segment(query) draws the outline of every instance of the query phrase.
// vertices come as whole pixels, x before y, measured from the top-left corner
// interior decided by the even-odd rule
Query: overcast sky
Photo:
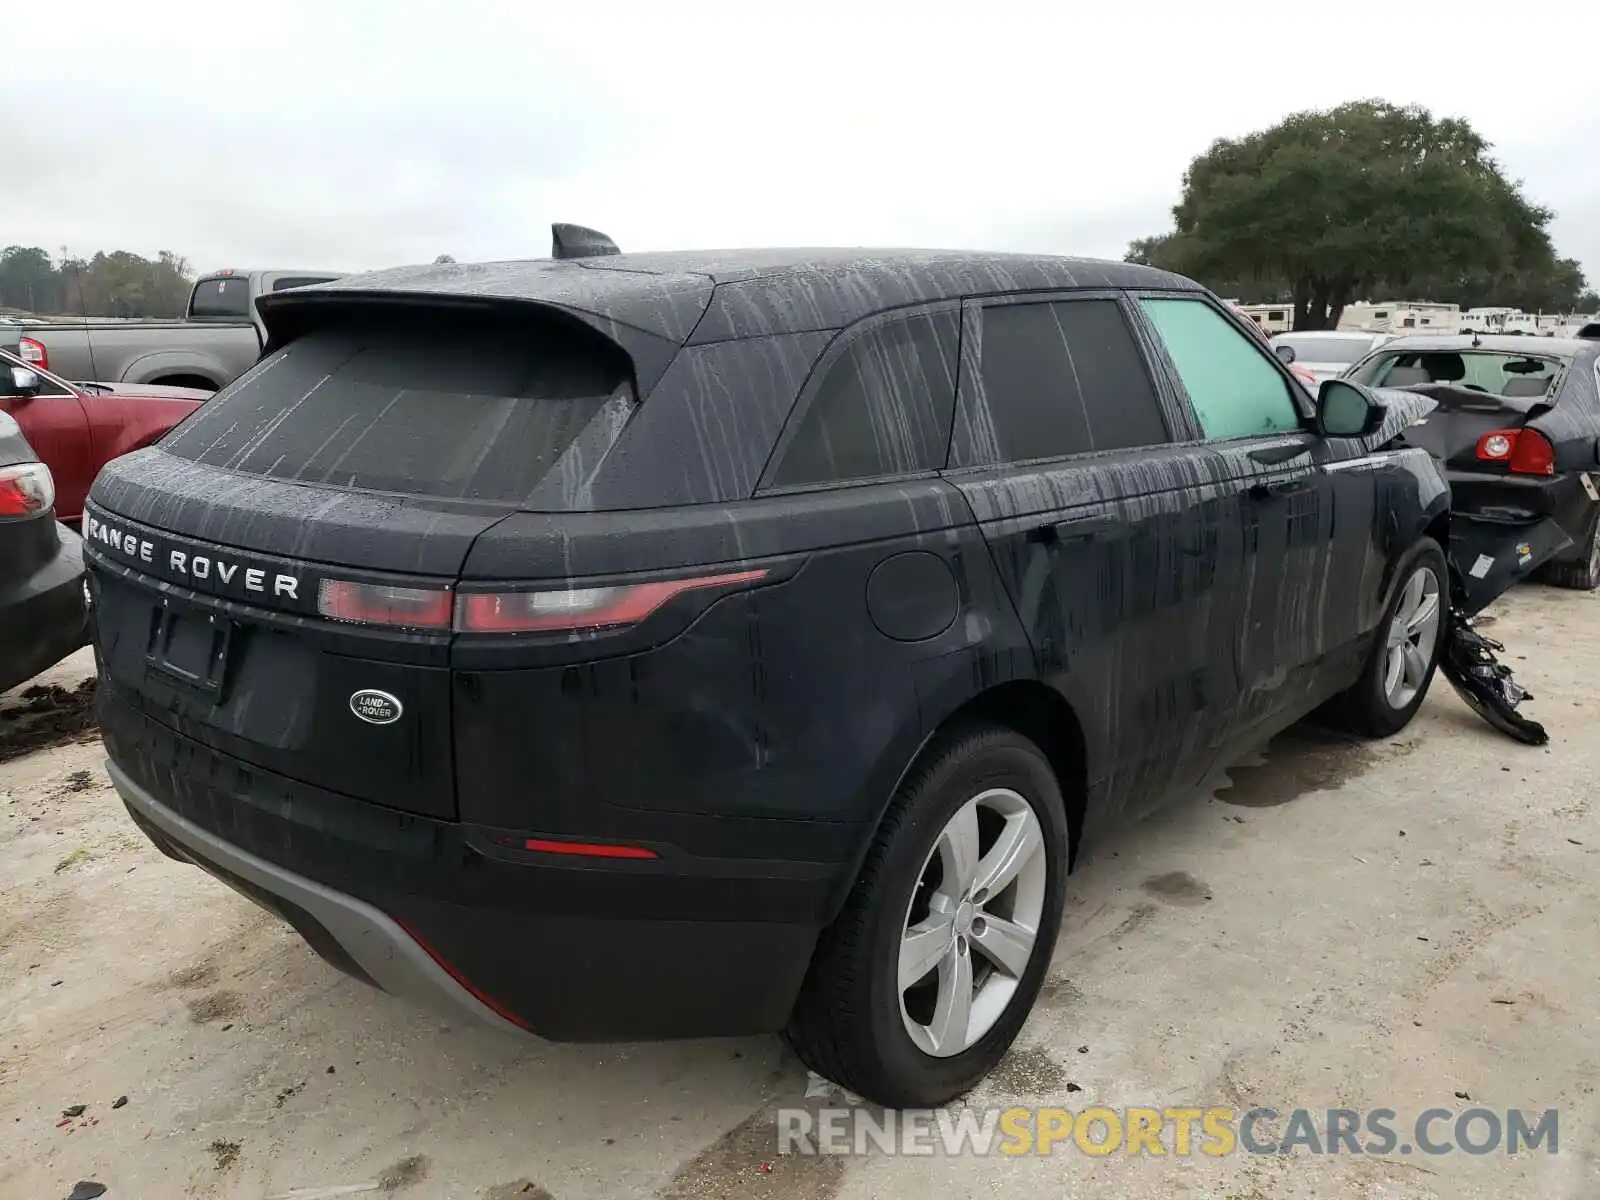
[[[359,269],[452,255],[463,260],[547,255],[550,221],[572,220],[608,231],[625,249],[840,244],[1016,249],[1120,257],[1130,239],[1167,229],[1186,164],[1215,138],[1263,128],[1290,111],[1372,96],[1468,118],[1535,199],[1557,210],[1553,239],[1600,285],[1600,73],[1595,69],[1596,19],[1581,3],[1379,5],[1148,4],[1125,0],[1110,6],[997,0],[660,2],[331,0],[240,5],[53,1],[12,22],[0,80],[0,244],[183,253],[200,270],[225,265]]]

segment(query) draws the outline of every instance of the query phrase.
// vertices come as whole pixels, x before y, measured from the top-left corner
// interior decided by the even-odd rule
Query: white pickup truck
[[[223,269],[203,276],[193,287],[182,319],[100,320],[29,324],[6,329],[0,336],[30,364],[71,380],[187,387],[214,392],[251,366],[261,354],[262,332],[253,302],[260,295],[337,279],[341,272],[305,270],[236,271]]]

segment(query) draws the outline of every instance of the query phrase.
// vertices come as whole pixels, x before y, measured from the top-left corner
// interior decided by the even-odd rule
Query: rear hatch
[[[323,304],[314,320],[179,426],[160,446],[112,462],[95,483],[83,528],[93,573],[101,670],[117,697],[167,729],[262,769],[406,812],[454,817],[449,661],[454,586],[475,539],[542,490],[569,494],[607,451],[634,406],[634,364],[614,341],[566,314],[532,305],[460,308]]]

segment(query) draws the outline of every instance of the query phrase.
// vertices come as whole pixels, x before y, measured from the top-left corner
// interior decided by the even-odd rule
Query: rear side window
[[[633,406],[628,359],[611,342],[569,323],[474,322],[412,317],[376,323],[346,323],[307,332],[272,355],[214,397],[161,443],[165,451],[197,462],[279,480],[440,498],[518,503],[528,496],[592,422],[605,430],[606,447],[585,438],[580,448],[589,462],[608,449]]]
[[[951,466],[1021,461],[1166,443],[1169,437],[1146,366],[1116,301],[1107,299],[1082,300],[990,306],[983,311],[979,387],[963,400],[963,411],[952,446]]]
[[[190,315],[194,317],[247,319],[250,315],[250,283],[246,277],[228,277],[204,279],[197,283],[192,294]]]
[[[770,483],[777,487],[866,479],[940,469],[944,464],[954,402],[959,313],[952,310],[894,318],[857,336],[824,371],[780,457]]]
[[[336,276],[288,276],[276,279],[272,284],[270,290],[275,292],[332,281]]]
[[[1165,345],[1195,409],[1205,438],[1217,439],[1267,434],[1300,429],[1300,415],[1290,395],[1288,382],[1255,342],[1202,300],[1148,298],[1141,301]]]

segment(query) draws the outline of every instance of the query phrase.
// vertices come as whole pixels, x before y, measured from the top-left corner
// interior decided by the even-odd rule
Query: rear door
[[[1109,800],[1153,804],[1176,778],[1196,773],[1225,732],[1239,686],[1233,652],[1237,629],[1240,526],[1232,497],[1209,480],[1215,468],[1141,350],[1127,302],[1116,293],[1079,292],[1052,297],[1011,297],[969,302],[964,317],[959,394],[947,478],[964,492],[984,532],[1000,574],[1033,643],[1043,678],[1071,701],[1085,727],[1092,795]]]
[[[205,405],[158,446],[110,463],[97,484],[85,532],[98,590],[97,641],[105,674],[117,692],[150,721],[197,743],[295,780],[403,810],[446,817],[455,815],[448,657],[456,580],[472,544],[571,458],[599,455],[634,404],[629,368],[618,347],[598,335],[524,311],[520,316],[453,315],[444,311],[358,316],[319,325],[280,349]]]
[[[1293,710],[1303,710],[1326,698],[1319,690],[1325,677],[1320,668],[1329,657],[1354,655],[1377,617],[1371,599],[1380,597],[1387,555],[1373,540],[1379,534],[1378,479],[1357,443],[1324,441],[1311,432],[1301,393],[1280,364],[1208,297],[1195,293],[1141,295],[1138,305],[1177,376],[1206,445],[1220,468],[1219,483],[1238,496],[1243,542],[1242,606],[1236,643],[1241,688],[1240,731]]]

